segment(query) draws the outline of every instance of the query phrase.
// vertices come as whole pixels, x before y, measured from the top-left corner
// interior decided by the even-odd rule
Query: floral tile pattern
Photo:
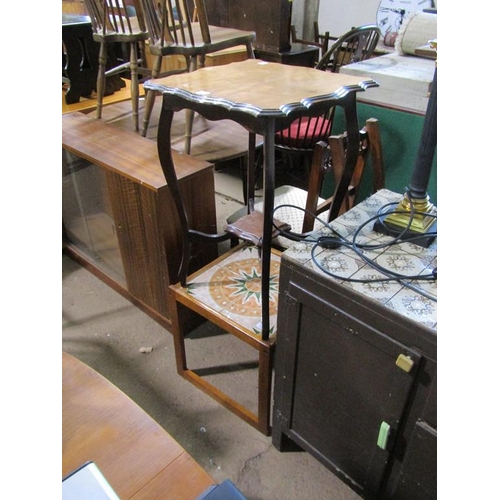
[[[393,237],[373,231],[373,225],[379,210],[385,211],[392,208],[401,200],[402,195],[383,189],[330,223],[330,229],[324,227],[312,235],[311,240],[321,236],[332,236],[334,231],[344,237],[350,244],[334,249],[316,247],[313,254],[314,242],[294,242],[284,253],[288,259],[294,260],[302,266],[311,267],[314,271],[377,301],[394,311],[437,331],[437,279],[419,279],[419,277],[432,275],[433,270],[437,268],[437,239],[427,248],[408,242],[404,242],[389,246],[384,244],[391,241]],[[386,281],[388,271],[400,274],[403,279]],[[371,248],[362,248],[362,245],[370,245]],[[352,245],[353,241],[361,248]]]

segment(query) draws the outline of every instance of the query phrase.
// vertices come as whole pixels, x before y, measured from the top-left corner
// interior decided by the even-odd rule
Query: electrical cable
[[[316,266],[324,273],[339,280],[358,283],[371,283],[395,281],[437,303],[437,298],[414,285],[408,281],[437,281],[437,268],[433,269],[431,273],[416,275],[404,275],[385,268],[365,255],[363,251],[384,249],[404,242],[410,243],[421,239],[423,235],[407,236],[415,215],[421,215],[436,218],[435,214],[415,210],[410,193],[406,193],[410,203],[410,210],[408,224],[399,232],[391,231],[393,237],[390,241],[376,244],[360,243],[356,241],[364,228],[373,221],[378,220],[383,224],[381,217],[393,214],[401,213],[408,214],[408,211],[387,209],[399,203],[395,202],[386,204],[379,208],[376,215],[371,217],[358,226],[352,235],[352,240],[348,239],[333,229],[331,225],[320,218],[315,214],[301,207],[285,203],[274,208],[273,215],[278,209],[286,207],[299,210],[310,215],[330,231],[333,235],[312,236],[319,231],[313,231],[306,233],[297,233],[281,229],[273,224],[280,235],[292,241],[309,243],[313,243],[311,250],[311,257]],[[317,249],[336,249],[344,246],[352,249],[361,260],[385,276],[385,278],[361,279],[340,276],[327,270],[318,260]],[[437,236],[437,232],[428,232],[426,236]]]

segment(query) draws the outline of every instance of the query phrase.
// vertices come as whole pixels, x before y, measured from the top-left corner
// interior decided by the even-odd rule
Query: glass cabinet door
[[[125,285],[125,276],[116,229],[108,193],[106,171],[91,162],[68,151],[63,148],[62,153],[62,207],[63,227],[67,242],[73,245],[100,269]]]

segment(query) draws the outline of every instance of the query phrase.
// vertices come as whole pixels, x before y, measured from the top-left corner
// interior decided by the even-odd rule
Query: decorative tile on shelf
[[[214,265],[188,279],[187,289],[178,289],[176,293],[181,293],[194,299],[205,307],[211,309],[214,313],[226,318],[257,336],[261,335],[262,323],[261,262],[256,247],[243,245],[232,251]],[[272,252],[271,259],[270,286],[270,337],[276,333],[279,281],[280,252]]]

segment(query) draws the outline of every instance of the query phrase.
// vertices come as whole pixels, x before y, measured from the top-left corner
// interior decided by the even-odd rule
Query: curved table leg
[[[96,87],[98,60],[98,53],[99,45],[93,41],[92,34],[92,28],[90,24],[70,24],[62,26],[62,41],[64,45],[66,60],[66,64],[64,69],[65,75],[69,80],[69,87],[65,95],[66,104],[73,104],[79,102],[81,96],[89,96]]]
[[[188,218],[184,206],[177,179],[172,155],[171,136],[171,127],[174,115],[174,111],[165,107],[162,107],[158,128],[157,142],[158,148],[158,152],[161,166],[171,193],[172,198],[176,207],[182,231],[182,259],[179,271],[179,280],[184,288],[186,285],[191,249],[191,242],[189,236],[189,227]]]

